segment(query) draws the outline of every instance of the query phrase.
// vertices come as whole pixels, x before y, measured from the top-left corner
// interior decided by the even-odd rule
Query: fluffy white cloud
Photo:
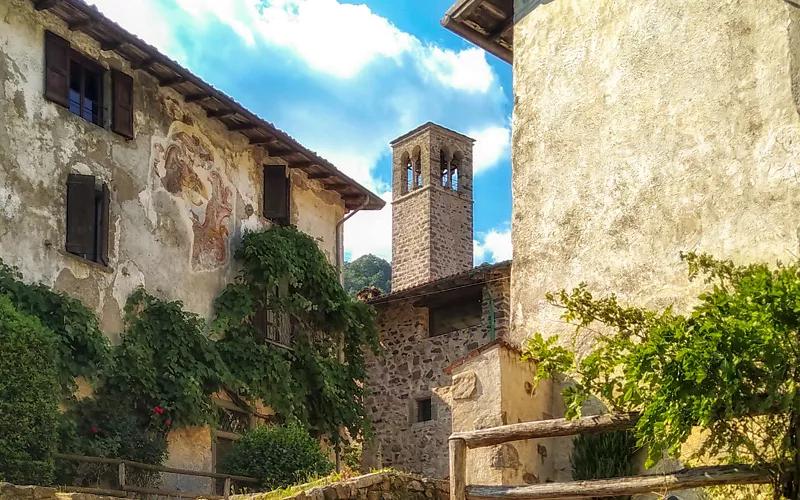
[[[156,0],[141,0],[137,2],[130,2],[115,0],[88,0],[95,5],[100,11],[129,31],[135,34],[150,44],[179,61],[184,59],[183,51],[179,45],[175,43],[166,12]]]
[[[388,202],[385,208],[379,211],[363,211],[358,213],[345,223],[345,247],[348,260],[354,260],[365,254],[373,254],[391,262],[392,217],[391,192],[381,193],[382,198]]]
[[[507,127],[495,126],[490,126],[481,130],[476,130],[468,133],[468,135],[476,140],[473,152],[473,168],[476,175],[489,169],[497,165],[500,161],[509,157],[510,151],[511,130]]]
[[[428,77],[436,78],[440,83],[458,90],[483,93],[487,92],[495,80],[493,71],[486,61],[485,52],[481,49],[473,48],[457,52],[450,50],[444,50],[435,46],[425,48],[424,54],[421,58],[422,67],[428,72]]]
[[[503,230],[493,229],[487,233],[480,235],[484,241],[474,240],[474,261],[476,265],[486,261],[493,263],[512,259],[512,249],[511,230],[508,228]]]

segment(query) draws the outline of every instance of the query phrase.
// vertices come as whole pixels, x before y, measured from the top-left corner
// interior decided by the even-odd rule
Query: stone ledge
[[[0,500],[120,500],[115,497],[102,496],[82,493],[67,493],[51,487],[31,486],[19,486],[4,482],[0,482]]]
[[[277,490],[272,492],[232,496],[230,500],[414,500],[449,500],[449,484],[447,480],[430,479],[395,471],[387,471],[368,474],[336,483],[317,486],[302,485],[286,490]]]

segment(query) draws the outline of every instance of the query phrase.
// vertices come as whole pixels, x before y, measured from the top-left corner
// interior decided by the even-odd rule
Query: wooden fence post
[[[230,477],[226,477],[224,481],[224,491],[223,495],[225,500],[227,500],[230,494],[231,486],[231,479]]]
[[[118,465],[118,472],[119,488],[124,491],[126,486],[126,471],[124,462],[120,462]]]
[[[467,447],[465,439],[449,439],[450,471],[450,500],[466,500],[466,480],[467,466],[466,459]]]

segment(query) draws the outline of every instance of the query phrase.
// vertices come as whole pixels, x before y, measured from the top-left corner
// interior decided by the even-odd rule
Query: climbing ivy
[[[79,301],[62,293],[55,292],[41,283],[29,284],[22,281],[22,277],[17,270],[6,265],[0,259],[0,295],[7,295],[16,309],[22,313],[37,317],[42,324],[58,336],[58,378],[64,394],[73,394],[76,388],[75,378],[81,376],[93,379],[101,372],[108,358],[109,344],[107,339],[100,330],[98,322],[93,312]]]
[[[777,465],[775,491],[792,500],[800,498],[800,360],[800,264],[770,266],[763,264],[740,266],[705,255],[685,254],[691,280],[703,275],[707,288],[688,315],[677,314],[670,308],[659,311],[621,305],[615,296],[595,299],[585,285],[546,297],[553,304],[564,309],[563,318],[580,330],[590,332],[596,337],[593,352],[578,360],[574,354],[539,335],[532,337],[526,348],[527,356],[543,363],[537,379],[565,373],[574,380],[564,391],[569,417],[578,416],[585,400],[598,397],[614,411],[638,411],[642,415],[635,430],[639,445],[647,448],[649,466],[667,454],[677,457],[696,425],[706,430],[707,440],[698,452],[707,457],[745,463]]]
[[[299,423],[339,447],[343,428],[353,437],[369,433],[364,407],[365,349],[377,349],[377,334],[372,307],[349,298],[339,283],[337,270],[330,264],[313,239],[295,228],[278,227],[246,234],[235,256],[242,269],[216,300],[216,314],[210,324],[196,314],[186,312],[180,302],[163,300],[140,289],[131,294],[125,308],[125,326],[121,344],[110,349],[93,313],[79,302],[40,284],[25,284],[17,273],[0,262],[0,295],[7,293],[19,311],[35,316],[56,334],[60,342],[57,360],[61,385],[69,396],[60,431],[60,451],[103,456],[114,456],[157,464],[165,459],[167,431],[184,426],[216,424],[211,397],[222,390],[251,401],[263,400],[281,420]],[[263,342],[253,324],[254,313],[263,307],[290,318],[294,327],[294,342],[290,350]],[[91,397],[77,402],[73,397],[76,376],[92,377],[96,391]],[[60,475],[83,483],[101,480],[100,472],[62,469]]]
[[[337,271],[329,262],[312,238],[293,227],[276,227],[263,231],[246,234],[236,256],[243,266],[235,282],[228,286],[217,301],[215,329],[220,337],[218,344],[221,353],[239,384],[237,388],[252,399],[261,399],[286,418],[295,419],[328,436],[336,446],[340,443],[340,428],[344,426],[353,437],[368,429],[363,403],[365,391],[362,381],[366,379],[365,348],[377,349],[377,333],[373,308],[349,298],[340,284]],[[294,342],[292,351],[259,342],[252,318],[260,306],[289,317],[294,325]]]

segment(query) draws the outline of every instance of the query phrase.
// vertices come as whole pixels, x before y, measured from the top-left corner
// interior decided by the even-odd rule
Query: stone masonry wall
[[[393,471],[369,474],[333,484],[318,486],[306,489],[306,485],[301,485],[295,488],[302,491],[286,496],[283,490],[277,491],[281,500],[432,500],[449,500],[449,485],[447,481],[418,477]],[[249,495],[235,495],[230,498],[237,500],[269,500],[275,496],[271,493]]]
[[[545,292],[586,283],[595,297],[615,292],[621,302],[649,308],[675,307],[677,312],[686,312],[703,285],[702,279],[690,284],[680,251],[706,252],[741,264],[795,260],[800,253],[800,9],[780,0],[555,0],[541,3],[516,23],[514,34],[513,202],[512,233],[514,252],[512,279],[513,340],[518,341],[533,332],[569,335],[569,328],[559,321],[560,311],[544,302]],[[568,473],[567,445],[555,469]],[[578,349],[590,350],[591,340],[577,339]]]
[[[370,355],[367,360],[369,398],[366,405],[368,413],[374,427],[378,449],[372,451],[380,454],[383,466],[390,467],[431,477],[446,477],[448,473],[448,439],[452,429],[450,408],[439,392],[451,386],[451,377],[444,372],[445,368],[471,351],[490,341],[489,313],[490,309],[489,295],[484,288],[481,325],[430,338],[428,334],[428,308],[412,306],[416,298],[377,306],[380,340],[385,351],[383,355]],[[508,303],[507,274],[505,287],[501,281],[488,284],[494,296],[496,333],[501,334],[507,330],[508,314],[502,307]],[[414,422],[416,401],[431,396],[434,419],[427,422]]]
[[[427,124],[417,131],[393,144],[393,162],[392,285],[395,291],[461,272],[473,267],[473,211],[472,188],[472,140],[434,124]],[[458,173],[458,191],[441,186],[441,169],[439,152],[443,149],[451,156],[457,154],[462,158]],[[413,188],[407,193],[406,158],[419,165],[422,178],[422,186]]]

